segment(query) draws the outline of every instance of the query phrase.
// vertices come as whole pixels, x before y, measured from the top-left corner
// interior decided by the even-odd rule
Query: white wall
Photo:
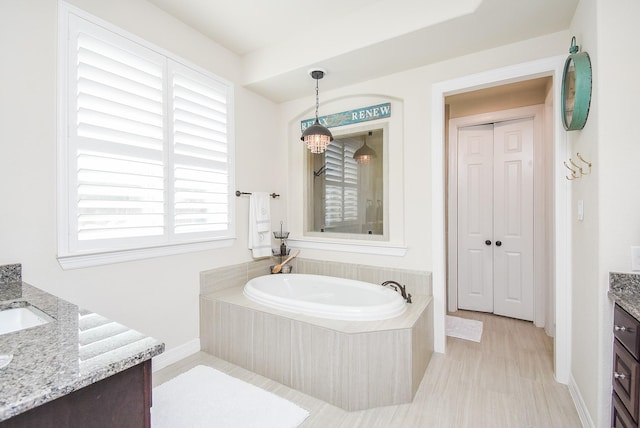
[[[572,351],[571,374],[582,400],[589,411],[591,420],[596,421],[598,404],[597,389],[597,378],[594,374],[599,372],[598,335],[585,333],[599,331],[601,326],[598,315],[598,301],[601,290],[598,264],[599,194],[598,181],[602,171],[598,158],[597,134],[598,130],[598,113],[601,109],[598,93],[598,79],[595,79],[590,115],[584,130],[567,132],[568,151],[575,160],[577,151],[594,164],[591,175],[585,176],[571,183],[572,200],[570,216],[572,223],[572,248],[573,252],[572,269]],[[582,0],[578,7],[571,28],[571,34],[576,36],[577,42],[583,51],[588,51],[591,57],[594,76],[598,76],[598,67],[599,61],[595,20],[595,2],[591,0]],[[577,221],[577,204],[580,199],[584,202],[584,221]],[[571,41],[567,40],[565,53],[567,54]]]
[[[0,241],[0,264],[22,262],[25,281],[164,341],[169,349],[198,339],[198,299],[200,271],[250,260],[250,252],[246,249],[248,198],[237,198],[238,239],[230,248],[82,269],[63,271],[56,260],[56,89],[57,2],[52,0],[3,0],[0,4],[0,50],[3,60],[0,69]],[[231,81],[238,82],[240,62],[238,57],[143,0],[72,0],[73,4]],[[236,183],[240,190],[285,193],[285,178],[277,169],[285,155],[276,137],[277,110],[271,102],[236,86]],[[283,198],[272,202],[273,224],[278,226],[287,200]]]
[[[638,120],[640,92],[640,57],[630,48],[629,41],[640,40],[640,28],[637,23],[640,12],[640,3],[633,0],[619,0],[612,2],[605,0],[596,0],[598,36],[595,103],[597,107],[596,114],[598,118],[598,136],[594,142],[597,146],[599,164],[594,166],[602,171],[599,177],[600,237],[600,261],[603,272],[599,280],[604,280],[609,271],[629,272],[631,268],[630,246],[640,244],[640,137],[634,134]]]

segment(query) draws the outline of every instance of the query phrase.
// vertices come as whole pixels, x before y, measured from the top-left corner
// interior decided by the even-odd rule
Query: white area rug
[[[151,415],[153,428],[194,428],[198,427],[233,428],[293,428],[298,426],[308,417],[309,412],[274,394],[232,377],[210,367],[200,365],[154,388],[153,391]]]
[[[481,341],[483,327],[483,323],[480,321],[451,316],[446,315],[446,336],[454,337],[477,342]]]

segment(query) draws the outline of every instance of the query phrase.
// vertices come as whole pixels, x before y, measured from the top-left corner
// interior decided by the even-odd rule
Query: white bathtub
[[[382,286],[366,282],[319,275],[297,274],[279,274],[261,276],[248,281],[244,288],[243,293],[249,300],[277,309],[317,317],[341,320],[370,321],[394,318],[404,313],[406,309],[406,303],[400,294],[393,290]]]

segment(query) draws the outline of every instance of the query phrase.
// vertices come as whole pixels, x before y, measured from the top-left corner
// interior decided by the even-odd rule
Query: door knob
[[[486,240],[485,243],[487,246],[490,246],[492,242],[490,240]]]
[[[501,241],[496,241],[495,245],[499,247],[503,244],[502,243]]]
[[[614,371],[613,375],[615,379],[619,379],[623,380],[626,379],[626,375],[621,373],[615,372]]]

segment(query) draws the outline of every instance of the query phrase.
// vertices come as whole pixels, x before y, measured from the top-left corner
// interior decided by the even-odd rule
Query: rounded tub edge
[[[405,313],[407,309],[407,304],[400,294],[387,288],[383,288],[379,285],[362,281],[321,275],[301,274],[288,274],[286,275],[265,275],[254,278],[248,281],[243,288],[243,295],[248,299],[254,302],[277,310],[320,318],[348,321],[380,321],[395,318]],[[295,280],[324,280],[334,284],[338,283],[342,286],[352,286],[359,289],[364,293],[363,285],[373,288],[365,292],[371,292],[388,297],[388,301],[381,305],[358,306],[348,306],[308,301],[277,295],[268,292],[260,288],[261,284],[267,284],[278,287],[296,286]]]

